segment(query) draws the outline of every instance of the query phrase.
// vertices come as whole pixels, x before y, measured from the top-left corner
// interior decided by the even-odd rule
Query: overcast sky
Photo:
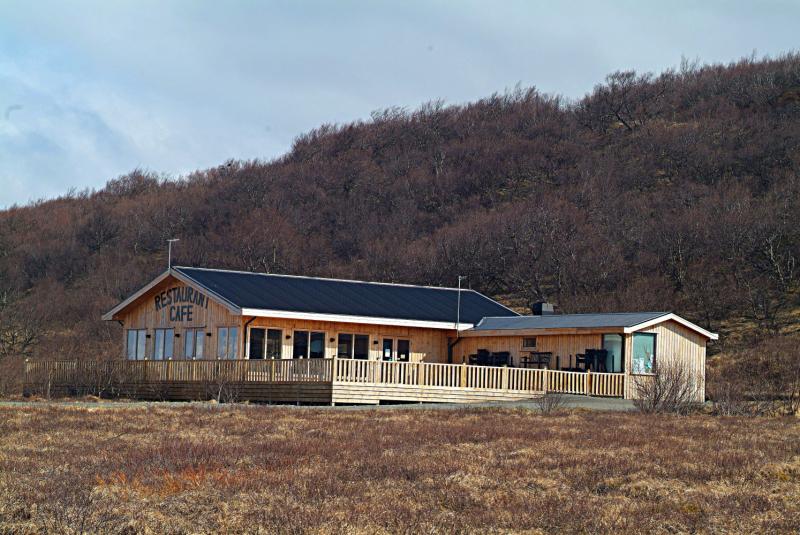
[[[752,53],[774,56],[800,47],[800,1],[593,2],[343,1],[334,2],[272,1],[74,1],[0,0],[0,207],[66,194],[69,189],[100,188],[109,180],[139,167],[175,176],[223,163],[226,159],[269,159],[287,152],[295,136],[327,122],[347,122],[370,117],[371,111],[397,105],[412,108],[441,97],[451,104],[476,100],[520,83],[578,99],[615,70],[659,71],[679,64],[681,57],[726,63]]]

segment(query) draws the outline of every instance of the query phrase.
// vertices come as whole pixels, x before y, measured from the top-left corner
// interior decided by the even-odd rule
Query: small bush
[[[687,414],[694,410],[697,404],[697,396],[699,391],[697,378],[693,377],[689,370],[682,366],[674,359],[660,359],[655,362],[652,375],[644,376],[632,376],[634,388],[634,404],[638,411],[650,414],[654,413]]]

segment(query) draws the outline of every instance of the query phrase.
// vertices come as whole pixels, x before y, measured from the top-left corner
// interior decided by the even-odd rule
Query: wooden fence
[[[103,395],[123,385],[146,385],[171,383],[188,385],[202,383],[305,383],[393,385],[399,386],[541,393],[547,391],[597,396],[623,397],[625,392],[625,375],[617,374],[426,363],[394,362],[340,359],[289,359],[283,360],[188,360],[144,361],[50,361],[25,363],[25,383],[30,388],[36,386],[40,393],[46,388],[66,389],[73,394],[81,392]]]

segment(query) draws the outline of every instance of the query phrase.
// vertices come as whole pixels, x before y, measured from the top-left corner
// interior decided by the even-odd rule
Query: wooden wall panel
[[[256,317],[248,326],[248,330],[253,327],[282,329],[282,358],[292,358],[294,331],[313,331],[325,333],[325,358],[333,358],[337,351],[338,334],[365,334],[370,336],[369,349],[370,360],[377,360],[381,359],[382,343],[384,338],[392,338],[396,351],[397,339],[410,339],[411,362],[447,362],[447,335],[454,335],[454,331],[413,327],[372,325],[340,322],[278,318]],[[287,339],[286,335],[291,335],[293,339]],[[249,317],[244,321],[250,321]]]
[[[396,351],[397,339],[410,339],[411,361],[447,362],[447,337],[456,335],[454,331],[413,327],[388,326],[276,318],[256,318],[234,315],[225,307],[212,300],[203,306],[192,304],[191,321],[188,316],[179,321],[175,321],[176,310],[170,310],[170,306],[185,305],[189,303],[172,303],[156,311],[155,298],[174,288],[184,289],[189,287],[176,279],[168,279],[141,297],[138,303],[123,317],[123,349],[127,342],[127,329],[145,329],[151,337],[147,339],[146,355],[152,359],[155,328],[174,328],[179,337],[174,340],[174,358],[181,358],[185,330],[202,328],[212,335],[205,338],[206,356],[215,355],[219,327],[239,327],[239,359],[247,354],[247,338],[244,334],[244,326],[251,320],[248,327],[260,327],[282,329],[282,358],[292,358],[293,338],[286,340],[286,335],[292,335],[295,330],[325,332],[326,349],[325,358],[332,358],[337,349],[337,342],[329,339],[338,339],[338,333],[366,334],[370,336],[370,359],[376,360],[381,358],[383,338],[393,338]],[[195,289],[202,293],[202,289]]]
[[[177,358],[182,352],[185,330],[202,328],[212,336],[205,338],[206,352],[211,351],[216,352],[218,327],[236,327],[240,325],[240,317],[232,314],[228,309],[207,298],[207,294],[199,290],[204,297],[202,307],[195,298],[194,303],[173,301],[157,310],[155,299],[174,289],[179,289],[184,293],[188,286],[174,279],[167,279],[142,297],[137,305],[126,314],[123,320],[123,349],[127,343],[127,331],[131,329],[146,329],[149,336],[146,345],[146,355],[152,359],[154,339],[153,330],[161,328],[174,328],[179,337],[174,339],[174,353]],[[174,307],[187,307],[179,319],[180,314]],[[188,312],[191,305],[191,320]]]
[[[698,391],[696,401],[705,401],[706,339],[698,333],[674,321],[670,320],[637,332],[656,333],[656,361],[661,363],[671,360],[688,370],[692,376],[696,378]],[[631,374],[632,334],[627,334],[625,338],[625,368],[626,374],[635,378],[638,376]],[[634,381],[627,381],[625,397],[629,399],[636,395]]]

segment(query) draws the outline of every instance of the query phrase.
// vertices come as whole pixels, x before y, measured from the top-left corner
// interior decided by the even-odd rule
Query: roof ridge
[[[589,316],[594,316],[601,315],[605,316],[614,315],[624,315],[643,314],[666,315],[673,313],[671,312],[618,312],[608,313],[601,312],[597,313],[586,313],[564,314],[531,315],[520,315],[519,318],[531,318],[544,317],[542,318],[560,317]],[[484,319],[499,318],[505,319],[509,316],[488,316]]]
[[[272,273],[266,273],[252,272],[240,270],[233,270],[209,268],[204,268],[184,266],[172,266],[172,269],[184,269],[208,271],[227,273],[234,273],[258,276],[283,277],[290,278],[319,280],[337,282],[343,282],[363,284],[369,284],[396,287],[420,288],[429,289],[440,290],[459,291],[459,288],[408,284],[370,281],[362,281],[351,279],[342,279],[327,277],[320,277]],[[465,288],[461,288],[461,292],[471,292],[483,295],[476,290]]]

